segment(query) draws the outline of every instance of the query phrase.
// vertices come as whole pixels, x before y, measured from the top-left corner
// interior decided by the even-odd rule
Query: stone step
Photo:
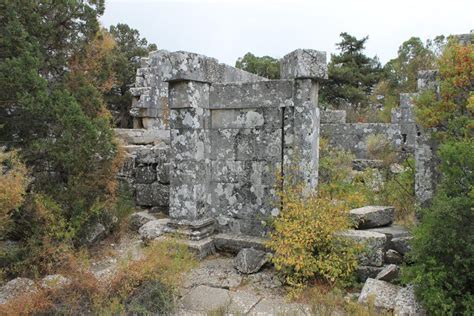
[[[357,229],[363,229],[381,227],[389,225],[393,222],[394,218],[394,207],[388,206],[365,206],[365,207],[354,209],[349,212],[350,217],[354,222]]]
[[[241,250],[245,248],[253,248],[259,250],[266,251],[267,249],[265,245],[267,239],[253,236],[222,233],[212,236],[215,246],[218,251],[227,252],[231,253],[236,254]]]
[[[379,169],[383,167],[383,161],[381,160],[360,159],[359,159],[354,159],[352,162],[352,169],[358,171],[363,171],[367,169]]]
[[[132,231],[134,231],[138,232],[138,231],[142,226],[151,221],[159,219],[152,213],[151,213],[147,210],[143,211],[141,211],[132,213],[130,216],[129,226]]]

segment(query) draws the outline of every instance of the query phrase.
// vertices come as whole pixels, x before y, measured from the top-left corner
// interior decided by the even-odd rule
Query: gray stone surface
[[[151,221],[156,220],[156,217],[148,212],[149,211],[139,211],[141,212],[136,212],[132,214],[131,214],[129,223],[130,229],[134,231],[138,231],[143,225]]]
[[[416,300],[413,286],[409,285],[409,286],[403,288],[399,290],[395,298],[394,315],[397,316],[419,316],[426,315],[426,312],[420,303]]]
[[[96,223],[95,225],[91,226],[87,232],[84,240],[86,244],[92,245],[103,239],[107,235],[107,231],[104,225],[100,223]]]
[[[398,266],[394,264],[390,264],[386,266],[385,266],[382,271],[379,272],[375,278],[376,279],[378,280],[390,282],[397,278],[398,278],[400,270]]]
[[[393,238],[390,243],[391,248],[392,248],[401,254],[401,255],[405,255],[407,253],[411,250],[410,242],[412,238],[413,237],[399,237],[397,238]]]
[[[213,237],[216,249],[222,252],[228,252],[233,254],[237,254],[241,250],[245,248],[253,248],[258,250],[265,251],[266,250],[265,243],[266,240],[263,238],[251,236],[242,235],[238,234],[227,234],[221,233],[214,236]]]
[[[164,234],[167,230],[167,224],[169,223],[169,219],[157,219],[149,221],[139,228],[138,232],[141,237],[144,241],[148,241],[153,240],[159,237]]]
[[[384,249],[386,246],[387,241],[387,237],[383,234],[361,230],[348,230],[339,234],[341,237],[350,239],[364,247],[364,251],[360,254],[359,259],[360,265],[380,266],[379,267],[383,265],[384,253]]]
[[[351,218],[354,222],[357,228],[361,229],[385,226],[391,224],[394,219],[394,207],[388,206],[367,206],[360,208],[351,210],[349,213]]]
[[[326,110],[321,111],[321,124],[327,124],[342,123],[346,123],[346,111],[342,110],[330,110],[326,109]]]
[[[409,230],[404,227],[400,225],[392,224],[393,225],[383,227],[379,227],[375,228],[365,229],[367,231],[381,233],[386,235],[389,240],[393,238],[405,237],[409,237],[411,235],[410,234]]]
[[[249,315],[257,315],[261,316],[266,315],[290,315],[294,316],[305,315],[311,315],[311,310],[309,306],[301,304],[295,303],[291,303],[285,302],[285,300],[281,298],[264,298],[253,308],[250,311]]]
[[[358,281],[360,282],[364,282],[369,278],[374,278],[375,280],[376,276],[385,268],[383,266],[379,267],[360,265],[356,268],[356,273]]]
[[[218,258],[216,259],[211,259],[202,261],[197,268],[193,269],[190,273],[187,274],[182,286],[185,288],[193,288],[197,286],[204,285],[217,288],[232,289],[239,287],[242,282],[242,276],[238,273],[234,267],[233,260],[232,258]]]
[[[389,249],[385,254],[385,262],[389,264],[399,264],[403,263],[403,257],[401,254],[396,251],[392,249]]]
[[[374,307],[381,311],[393,311],[395,304],[395,299],[401,287],[387,282],[373,279],[369,277],[366,281],[363,287],[360,295],[358,301],[361,304],[366,304],[370,302],[374,304]]]
[[[258,272],[267,262],[267,254],[263,251],[258,250],[251,248],[245,248],[240,251],[237,255],[234,260],[234,265],[237,270],[242,273],[246,274],[250,274]]]
[[[37,291],[37,288],[33,280],[26,278],[16,278],[11,280],[4,285],[0,288],[0,304],[5,304],[18,296],[27,295]]]
[[[187,310],[205,312],[210,312],[227,311],[231,303],[231,297],[228,290],[201,285],[194,288],[186,295],[182,298],[181,302],[182,308]]]
[[[379,169],[383,167],[383,162],[382,160],[364,159],[354,159],[352,162],[352,166],[353,170],[360,171],[364,171],[367,169]]]
[[[314,79],[327,79],[327,73],[326,52],[317,51],[312,49],[298,49],[282,57],[280,64],[280,76],[284,79],[305,79],[309,78]]]

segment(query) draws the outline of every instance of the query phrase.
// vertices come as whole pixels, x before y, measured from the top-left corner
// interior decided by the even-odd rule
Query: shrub
[[[378,134],[370,135],[367,139],[367,152],[370,159],[382,160],[385,166],[388,166],[396,161],[396,154],[393,145],[390,140],[388,140],[384,135]]]
[[[279,193],[282,209],[278,217],[274,218],[273,227],[268,244],[269,248],[274,251],[273,262],[277,271],[283,275],[286,282],[297,292],[302,289],[307,281],[314,278],[319,278],[332,284],[349,279],[357,264],[357,248],[347,240],[337,236],[337,232],[347,229],[351,226],[347,211],[343,204],[318,195],[314,192],[308,196],[304,194],[303,186],[298,185],[292,186],[286,185]]]

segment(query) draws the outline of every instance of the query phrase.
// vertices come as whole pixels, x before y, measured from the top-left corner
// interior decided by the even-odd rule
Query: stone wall
[[[123,147],[125,151],[125,162],[118,175],[118,179],[130,189],[136,205],[146,209],[150,209],[154,212],[159,212],[168,213],[169,205],[169,156],[170,148],[168,144],[169,138],[161,131],[154,131],[135,129],[115,129],[116,135],[124,142]]]
[[[165,50],[158,50],[150,54],[148,58],[141,58],[141,67],[137,71],[135,87],[130,90],[134,98],[131,113],[134,118],[134,128],[143,128],[148,129],[152,128],[165,129],[169,129],[169,124],[168,80],[172,78],[178,78],[183,74],[195,80],[209,82],[238,82],[261,81],[266,79],[230,66],[224,64],[220,64],[216,59],[193,53],[185,52],[169,52]]]
[[[355,155],[357,159],[368,159],[367,147],[369,135],[382,135],[385,139],[389,140],[400,157],[406,156],[406,154],[413,154],[415,146],[416,132],[412,102],[413,94],[400,94],[400,107],[392,112],[392,119],[391,123],[346,123],[345,118],[345,111],[341,110],[326,110],[322,112],[321,119],[321,136],[328,140],[329,145],[351,152]]]

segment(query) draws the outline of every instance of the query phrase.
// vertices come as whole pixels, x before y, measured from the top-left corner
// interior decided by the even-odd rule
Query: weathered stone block
[[[178,108],[200,108],[204,109],[209,107],[209,84],[201,82],[191,81],[177,81],[175,82],[169,82],[169,105],[171,109]]]
[[[135,169],[135,179],[136,183],[151,183],[155,181],[156,179],[156,169],[155,165],[143,165],[145,166],[140,166]]]
[[[292,93],[293,85],[292,81],[286,80],[276,80],[272,81],[264,81],[248,83],[215,84],[211,86],[210,93],[210,108],[214,109],[247,108],[274,107],[283,107],[292,105]]]
[[[258,250],[251,248],[245,248],[240,251],[235,258],[234,261],[235,268],[242,273],[246,274],[250,274],[258,272],[268,260],[267,259],[267,255],[264,251]]]
[[[365,251],[359,256],[359,261],[361,265],[383,266],[384,250],[386,246],[387,241],[387,237],[383,234],[361,230],[348,230],[341,233],[340,232],[340,236],[353,240],[355,242],[360,244],[365,247]]]
[[[168,206],[169,202],[169,186],[156,182],[149,184],[135,184],[136,192],[136,201],[138,205],[143,206]]]
[[[281,128],[282,124],[282,108],[253,108],[251,109],[219,109],[211,110],[211,128],[263,128],[270,129]]]
[[[411,236],[407,237],[400,237],[394,238],[392,239],[390,244],[392,248],[401,254],[404,255],[410,251],[411,249],[410,242],[412,238]]]
[[[374,306],[380,311],[392,311],[395,306],[395,299],[401,287],[387,282],[368,278],[363,287],[360,295],[358,301],[361,304],[368,304],[372,297]]]
[[[157,166],[157,181],[163,184],[169,184],[170,182],[170,163],[166,162],[167,163],[159,163]]]
[[[171,132],[171,156],[175,160],[202,160],[206,159],[209,155],[210,147],[210,142],[207,130],[172,129]]]
[[[280,72],[281,78],[288,79],[308,78],[315,79],[327,79],[327,73],[326,52],[323,52],[310,49],[298,49],[284,56],[280,62]]]
[[[385,266],[382,271],[379,272],[375,278],[375,279],[390,282],[397,278],[398,278],[400,270],[398,266],[394,264],[390,264],[386,266]]]
[[[388,225],[392,223],[394,218],[394,207],[388,206],[367,206],[360,208],[351,210],[349,213],[351,219],[355,224],[358,229],[363,229],[368,228],[379,227]]]
[[[320,120],[321,124],[327,124],[342,123],[346,123],[346,111],[344,110],[325,110],[321,111],[321,116]]]
[[[200,108],[181,108],[177,109],[170,109],[170,119],[169,121],[170,129],[198,129],[209,128],[210,124],[210,111],[206,109]]]

